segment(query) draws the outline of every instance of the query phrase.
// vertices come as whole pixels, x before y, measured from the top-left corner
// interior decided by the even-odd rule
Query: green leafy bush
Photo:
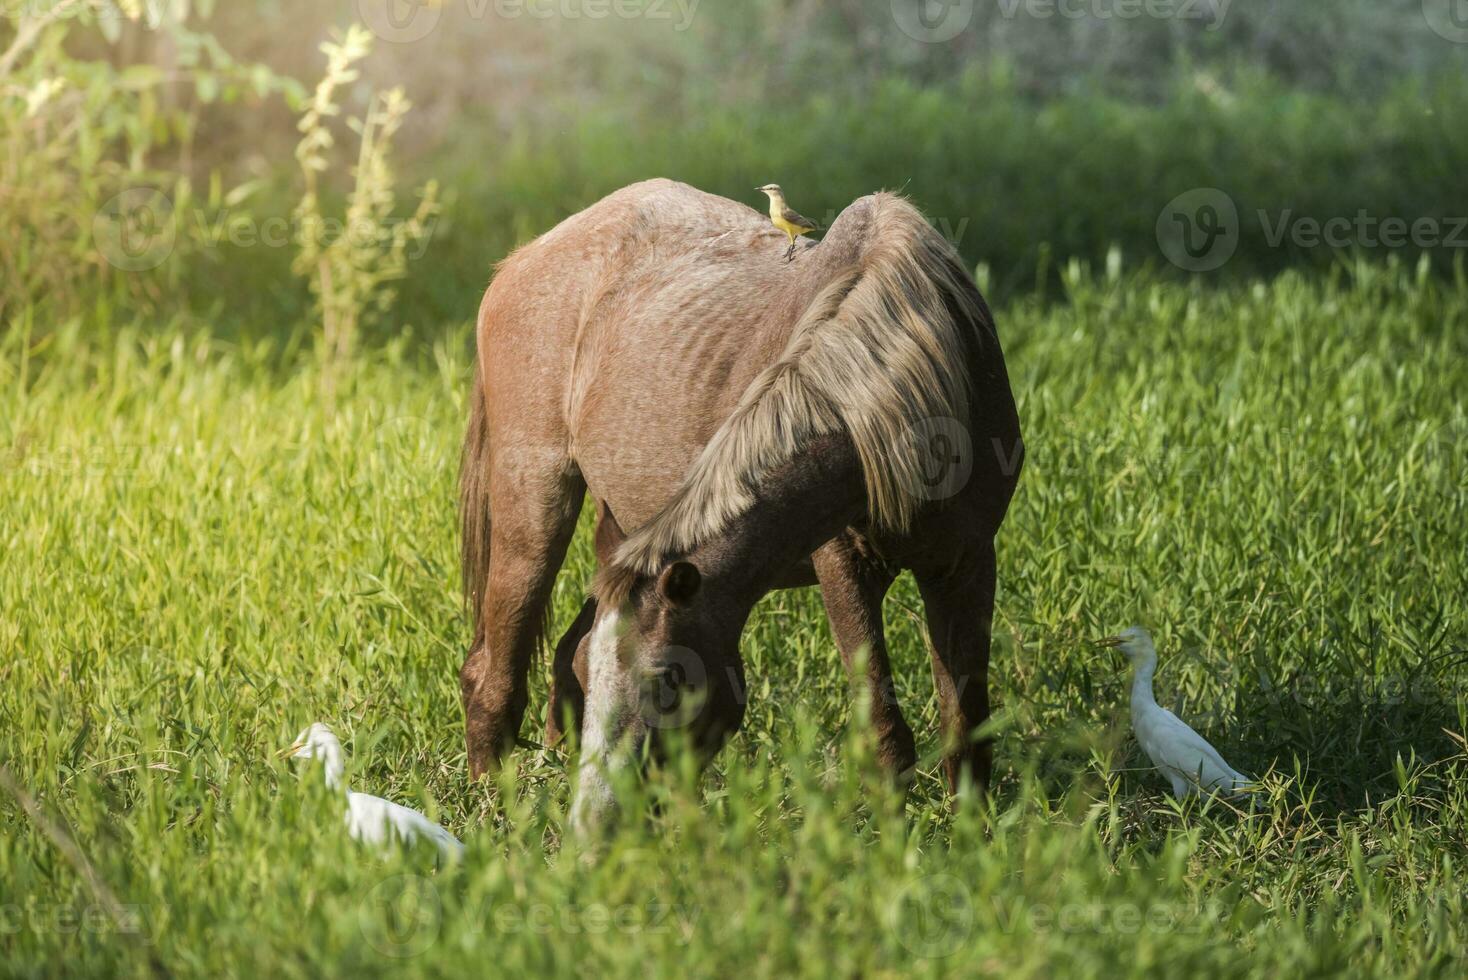
[[[167,260],[188,249],[194,224],[179,218],[194,208],[218,207],[224,193],[217,187],[199,201],[187,171],[200,107],[298,92],[296,86],[261,65],[236,62],[213,35],[188,26],[194,13],[209,14],[214,0],[179,0],[166,4],[127,0],[38,0],[13,6],[0,23],[0,224],[8,231],[0,240],[0,325],[12,323],[38,301],[56,315],[78,308],[96,287],[120,291],[141,304],[153,306],[180,266]]]
[[[344,214],[339,220],[326,214],[321,197],[320,180],[331,168],[330,153],[337,141],[329,122],[343,110],[336,101],[338,89],[359,79],[354,65],[371,52],[371,34],[355,24],[340,41],[321,46],[328,59],[327,70],[298,126],[303,135],[295,154],[305,178],[305,191],[294,212],[298,250],[294,270],[306,278],[322,322],[322,352],[332,369],[326,375],[329,385],[335,377],[334,366],[353,351],[362,318],[388,309],[394,296],[388,284],[406,275],[408,250],[426,238],[438,208],[436,183],[430,182],[421,193],[418,208],[404,221],[395,220],[395,176],[389,160],[392,141],[411,106],[400,87],[369,97],[365,114],[347,123],[358,138],[358,152]]]

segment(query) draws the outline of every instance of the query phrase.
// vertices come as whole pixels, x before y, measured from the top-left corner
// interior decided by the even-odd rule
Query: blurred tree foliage
[[[39,298],[66,304],[87,284],[119,289],[145,303],[181,265],[165,261],[188,250],[171,219],[177,210],[195,203],[191,180],[201,107],[265,99],[294,87],[263,65],[236,60],[209,31],[190,27],[191,19],[213,13],[214,0],[34,0],[0,7],[0,143],[0,277],[0,324],[7,324]],[[219,207],[226,195],[217,183],[198,207]],[[161,278],[136,275],[162,266]]]
[[[218,7],[206,22],[238,56],[265,63],[287,77],[312,77],[317,69],[317,44],[376,7],[430,5],[437,11],[436,28],[419,40],[381,44],[364,70],[364,85],[404,87],[416,107],[405,142],[433,155],[444,145],[503,138],[527,127],[558,129],[594,113],[668,120],[706,111],[710,105],[741,109],[786,106],[822,97],[853,106],[893,78],[943,91],[978,73],[1004,85],[1005,95],[1046,103],[1062,97],[1102,95],[1148,105],[1172,99],[1182,78],[1226,92],[1242,81],[1264,75],[1284,88],[1351,99],[1378,97],[1409,81],[1461,74],[1468,65],[1468,45],[1453,45],[1432,32],[1418,0],[1339,0],[1317,5],[1291,0],[1152,0],[1177,16],[1126,16],[1141,0],[971,0],[862,0],[616,0],[334,0],[305,5],[291,0],[255,0]],[[221,113],[210,143],[221,159],[273,165],[291,144],[287,111],[275,105],[262,129]],[[965,28],[937,44],[904,34],[904,9],[953,7]],[[644,16],[619,16],[615,11],[640,10]]]
[[[339,98],[346,112],[362,116],[377,93],[401,87],[414,106],[396,139],[405,180],[442,180],[444,214],[401,285],[410,321],[435,325],[468,317],[495,261],[509,249],[625,182],[660,174],[744,200],[754,184],[779,179],[815,217],[830,217],[854,197],[884,187],[904,189],[948,231],[970,262],[988,266],[997,292],[1043,286],[1063,259],[1160,261],[1154,225],[1173,196],[1200,185],[1225,189],[1247,220],[1230,273],[1266,273],[1297,264],[1328,265],[1332,251],[1269,242],[1257,215],[1448,217],[1461,208],[1461,175],[1468,166],[1468,47],[1435,35],[1418,0],[1175,0],[1176,16],[1120,16],[1133,0],[797,0],[319,0],[254,0],[225,5],[199,0],[137,0],[146,16],[109,25],[81,18],[53,27],[0,75],[9,171],[0,172],[0,216],[24,233],[0,250],[0,270],[60,289],[106,269],[79,232],[106,193],[146,172],[176,200],[208,186],[204,210],[238,221],[293,213],[303,191],[293,157],[299,79],[319,76],[321,42],[380,8],[431,10],[435,27],[418,39],[383,38]],[[150,275],[129,274],[123,288],[147,310],[167,300],[208,318],[272,324],[309,316],[313,298],[291,269],[291,249],[217,238]],[[919,7],[967,17],[950,39],[924,43],[903,30]],[[355,160],[338,150],[320,179],[322,207],[346,207]],[[0,52],[13,45],[25,14],[0,21]],[[68,256],[40,274],[35,255],[45,254]],[[83,126],[64,125],[76,105],[91,113]]]
[[[1403,75],[1430,73],[1461,56],[1434,34],[1421,14],[1421,0],[1338,0],[1315,4],[1286,0],[1165,0],[1156,7],[1172,16],[1145,16],[1143,5],[1122,0],[976,0],[971,4],[925,0],[757,0],[747,3],[700,6],[696,21],[701,69],[742,80],[749,90],[790,94],[815,89],[839,93],[879,82],[895,72],[927,85],[944,84],[979,64],[1006,73],[1020,92],[1043,98],[1095,91],[1146,101],[1165,96],[1177,71],[1203,66],[1225,72],[1241,67],[1264,72],[1290,86],[1343,94],[1378,90]],[[924,6],[963,20],[957,35],[938,42],[917,40],[901,31],[898,22],[913,23]]]

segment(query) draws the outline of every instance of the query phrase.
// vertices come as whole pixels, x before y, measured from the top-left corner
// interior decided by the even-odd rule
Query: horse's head
[[[668,562],[657,575],[648,576],[617,568],[604,578],[598,591],[598,611],[588,650],[580,780],[571,818],[578,830],[588,831],[605,822],[615,808],[610,778],[614,770],[661,761],[677,742],[707,761],[740,726],[744,710],[744,674],[737,646],[746,611],[720,600],[695,564],[682,560]]]

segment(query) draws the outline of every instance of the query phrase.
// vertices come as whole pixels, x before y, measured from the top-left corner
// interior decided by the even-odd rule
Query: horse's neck
[[[724,593],[731,596],[745,614],[800,562],[850,524],[860,519],[865,509],[865,490],[860,462],[851,439],[844,434],[832,434],[818,438],[770,474],[760,487],[755,505],[734,520],[718,536],[698,548],[693,556],[695,563],[718,580]]]

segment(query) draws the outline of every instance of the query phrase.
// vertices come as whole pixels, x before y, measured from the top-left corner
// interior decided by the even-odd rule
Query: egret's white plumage
[[[1132,727],[1139,743],[1156,768],[1170,781],[1174,796],[1180,799],[1189,793],[1199,791],[1232,794],[1246,789],[1252,780],[1230,766],[1215,748],[1172,712],[1158,705],[1154,698],[1152,683],[1157,664],[1157,657],[1152,639],[1145,629],[1133,627],[1105,641],[1103,645],[1115,647],[1127,655],[1133,666],[1131,705]]]
[[[345,762],[341,743],[328,726],[318,722],[303,730],[285,754],[295,758],[318,759],[322,762],[327,787],[337,792],[345,792],[347,806],[344,818],[349,834],[355,840],[381,848],[396,840],[410,844],[421,838],[433,843],[444,857],[458,859],[465,848],[456,837],[415,810],[375,796],[346,790],[344,782]]]

